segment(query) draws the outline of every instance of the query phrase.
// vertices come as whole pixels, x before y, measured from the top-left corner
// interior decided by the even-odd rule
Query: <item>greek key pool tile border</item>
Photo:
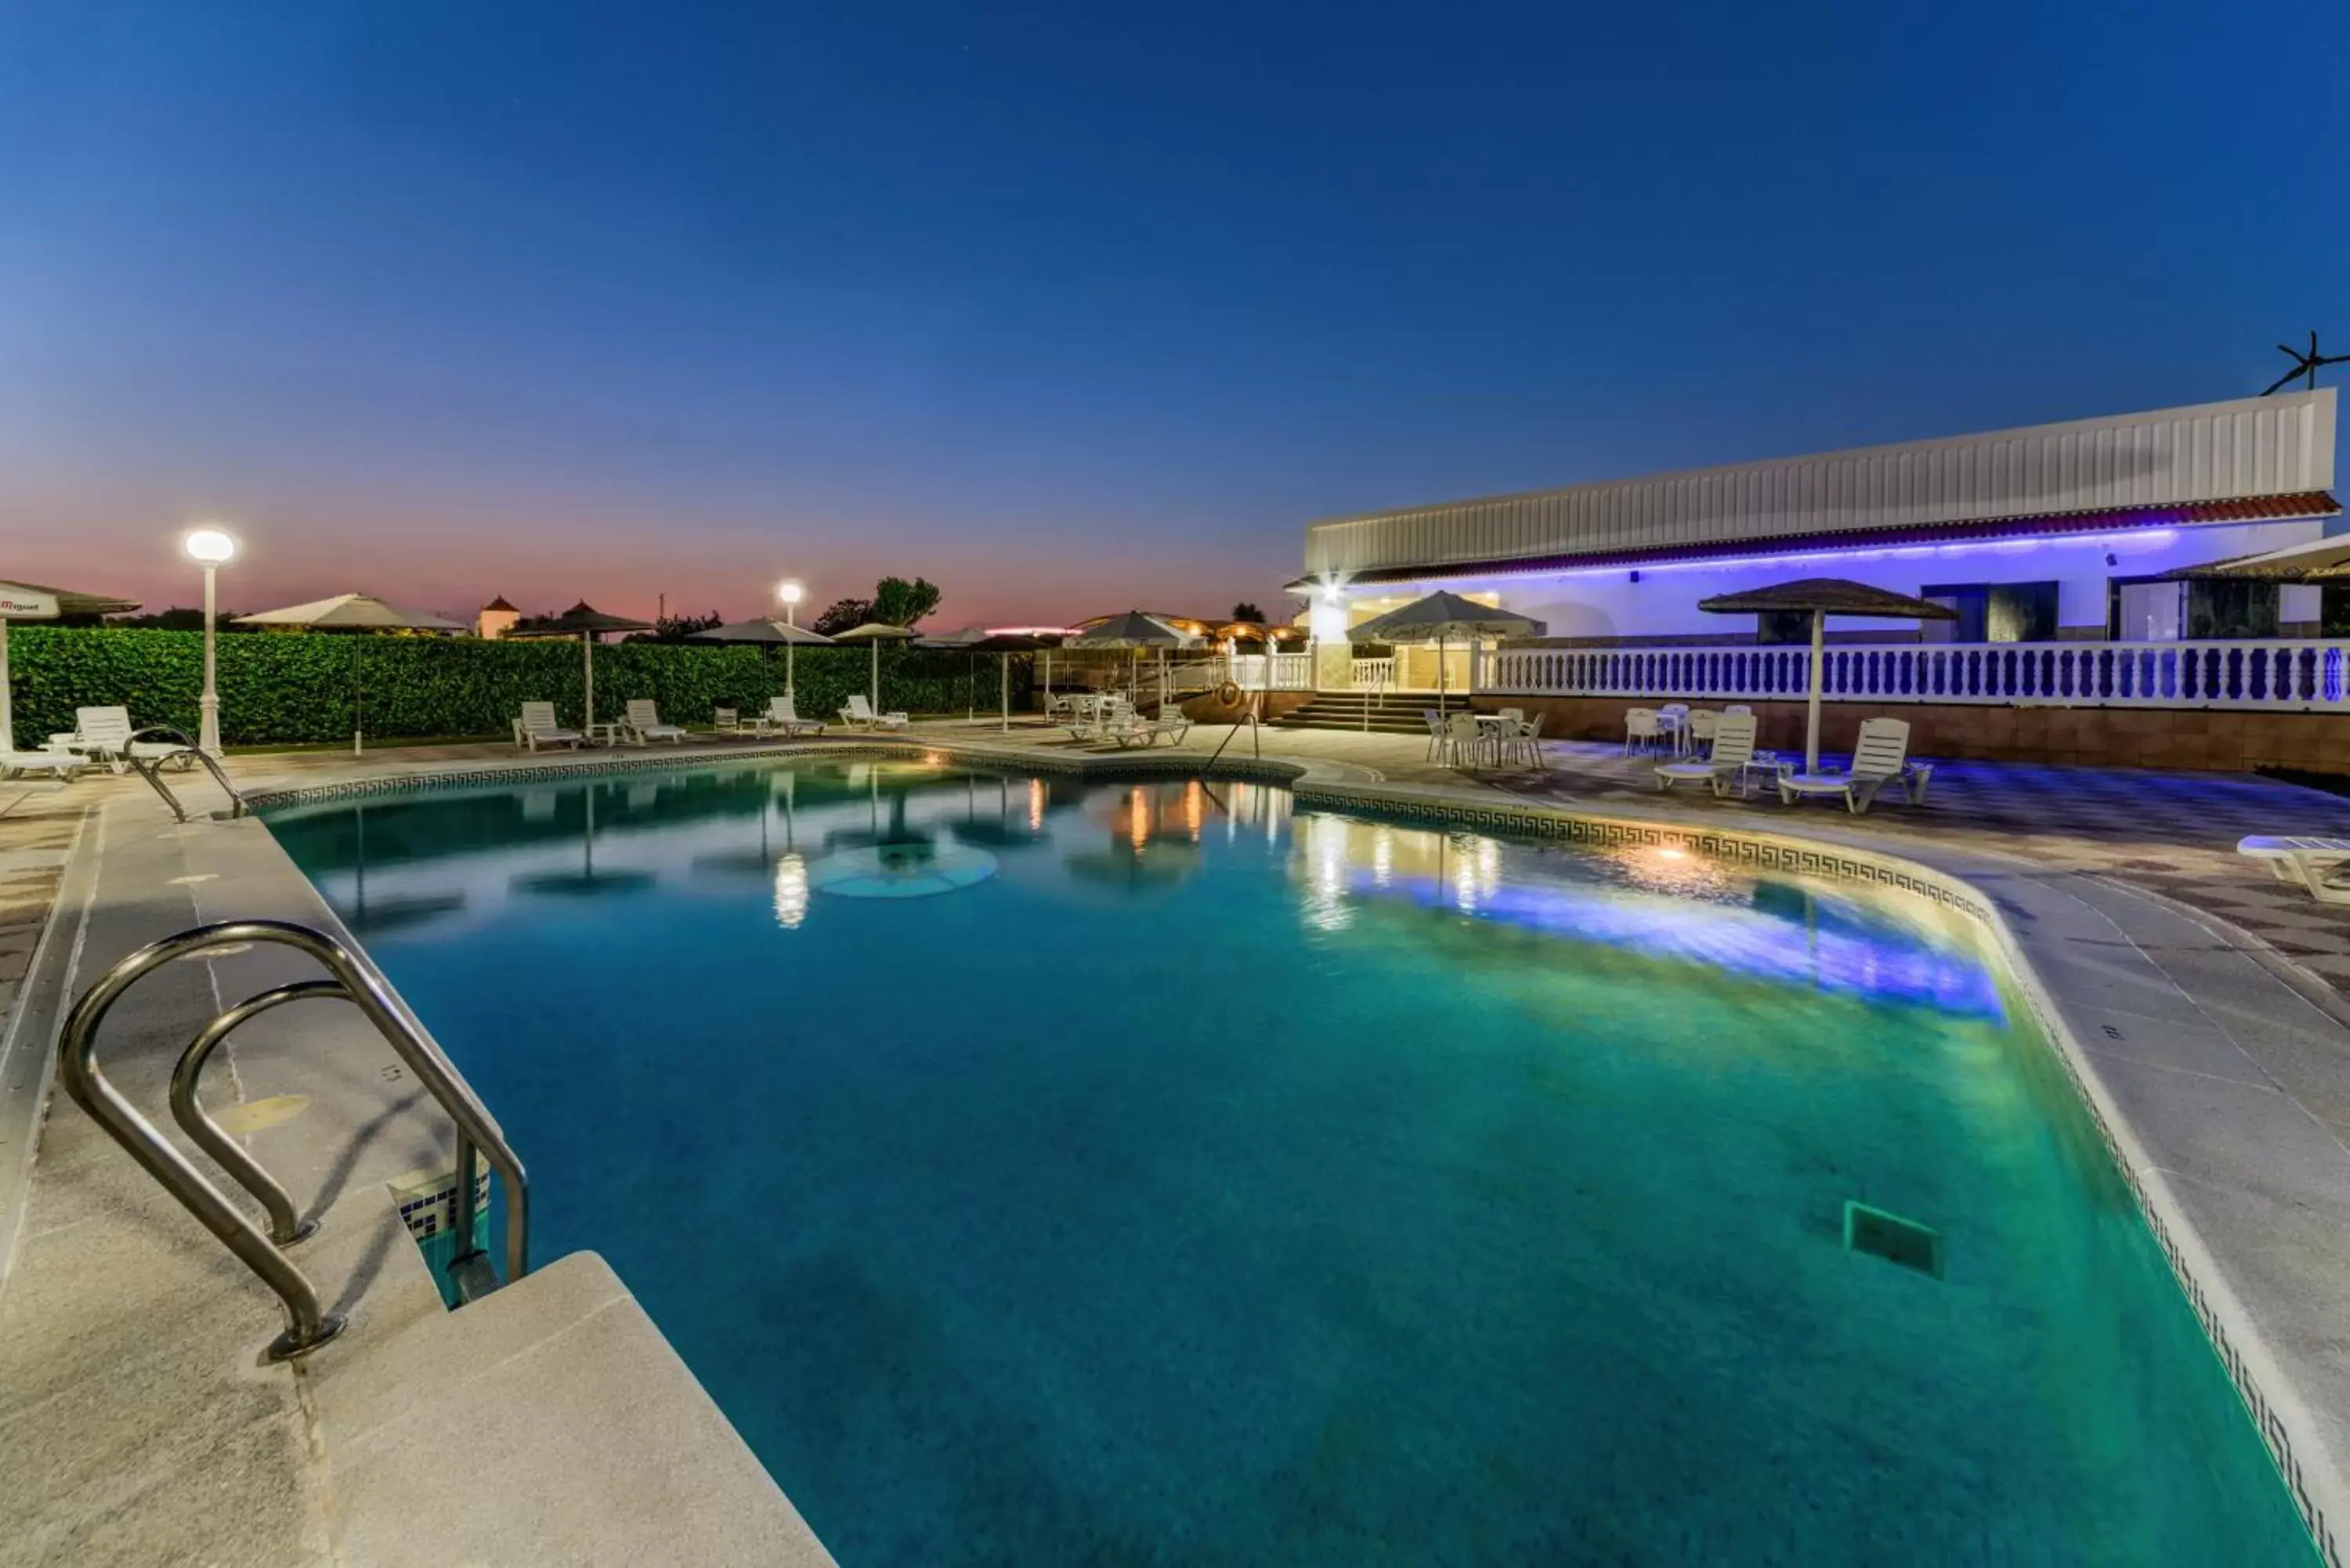
[[[822,742],[621,759],[599,756],[554,764],[528,763],[400,775],[257,793],[246,798],[255,808],[288,806],[358,796],[695,768],[733,761],[933,756],[974,765],[1083,778],[1228,778],[1287,786],[1301,807],[1373,815],[1398,821],[1553,839],[1599,848],[1679,846],[1750,868],[1866,884],[1914,895],[1970,916],[1985,927],[2020,982],[2023,996],[2262,1438],[2327,1568],[2350,1568],[2275,1401],[2267,1394],[2179,1239],[2168,1199],[2146,1184],[2134,1151],[2107,1119],[2105,1095],[2056,1009],[2046,1000],[2015,934],[1990,900],[1962,880],[1911,863],[1814,842],[1580,813],[1555,805],[1447,797],[1399,786],[1310,780],[1299,764],[1236,757],[1206,767],[1196,756],[1134,752],[1106,756],[1042,753],[964,741],[873,740]]]

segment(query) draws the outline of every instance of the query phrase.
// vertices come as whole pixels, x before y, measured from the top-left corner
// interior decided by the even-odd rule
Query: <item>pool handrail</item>
[[[191,742],[183,731],[169,725],[151,725],[135,731],[123,744],[122,757],[163,800],[179,822],[185,824],[191,818],[176,795],[160,777],[160,763],[179,756],[192,756],[201,762],[231,802],[230,815],[232,819],[248,815],[250,808],[213,756]],[[172,736],[179,748],[156,758],[143,758],[137,753],[136,743],[149,736]]]
[[[294,922],[250,919],[208,923],[161,939],[119,960],[75,1002],[59,1033],[59,1070],[67,1093],[180,1203],[281,1298],[290,1324],[267,1350],[271,1360],[297,1356],[336,1337],[345,1321],[325,1311],[315,1288],[282,1251],[316,1230],[298,1221],[286,1191],[203,1111],[195,1089],[204,1064],[224,1038],[252,1018],[292,1001],[337,997],[352,1002],[450,1116],[457,1132],[456,1234],[459,1255],[447,1265],[467,1301],[496,1285],[485,1256],[471,1245],[475,1228],[477,1160],[484,1153],[506,1187],[504,1259],[507,1283],[528,1272],[528,1182],[526,1173],[487,1110],[459,1072],[368,961],[332,935]],[[315,959],[331,978],[276,986],[221,1012],[199,1031],[174,1066],[171,1096],[175,1116],[193,1139],[265,1206],[274,1232],[266,1235],[138,1111],[103,1073],[97,1055],[97,1033],[110,1007],[137,981],[164,963],[214,949],[258,942],[291,947]]]

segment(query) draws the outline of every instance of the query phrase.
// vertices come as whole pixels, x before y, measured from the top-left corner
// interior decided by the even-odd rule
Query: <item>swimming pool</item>
[[[269,813],[270,826],[462,1065],[534,1171],[536,1253],[604,1252],[843,1564],[1040,1563],[2308,1563],[2314,1553],[2265,1452],[2065,1077],[1962,919],[1914,898],[1741,869],[1668,848],[1605,854],[1295,811],[1284,791],[1237,784],[1097,784],[970,774],[913,761],[736,765],[333,802]]]

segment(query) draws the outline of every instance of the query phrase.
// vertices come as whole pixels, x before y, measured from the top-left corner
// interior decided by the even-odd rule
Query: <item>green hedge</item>
[[[525,700],[550,700],[567,722],[579,715],[583,660],[577,641],[515,641],[297,633],[223,635],[217,642],[223,741],[232,746],[348,741],[361,701],[367,735],[384,738],[504,733]],[[192,630],[48,628],[17,623],[8,634],[17,745],[28,746],[73,727],[78,706],[123,705],[136,725],[172,724],[196,733],[202,680],[202,634]],[[596,651],[598,719],[618,719],[628,699],[651,697],[670,722],[705,725],[716,705],[758,710],[785,688],[785,657],[756,648],[635,643],[601,646]],[[879,653],[884,705],[920,712],[993,711],[999,701],[997,659],[884,646]],[[850,692],[867,690],[870,656],[865,648],[799,649],[796,658],[797,710],[811,717],[833,714]],[[1029,702],[1030,660],[1015,657],[1011,672],[1014,707]]]

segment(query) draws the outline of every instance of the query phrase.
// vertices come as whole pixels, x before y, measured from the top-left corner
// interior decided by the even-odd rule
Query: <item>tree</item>
[[[812,628],[820,635],[832,637],[874,619],[872,600],[858,598],[842,598],[834,603],[818,616]]]
[[[942,596],[940,587],[919,576],[910,583],[895,576],[887,576],[878,582],[871,607],[875,620],[909,628],[935,610]]]
[[[201,630],[204,618],[201,608],[174,607],[161,611],[107,618],[105,624],[111,627],[178,630]],[[215,627],[221,632],[249,632],[257,628],[233,624],[237,611],[224,610],[216,613]]]
[[[1264,613],[1252,601],[1243,601],[1233,606],[1231,614],[1231,619],[1235,622],[1242,622],[1262,625],[1265,623]]]
[[[723,618],[713,610],[705,616],[681,615],[658,617],[653,631],[634,633],[624,639],[625,642],[681,643],[695,632],[714,628],[723,624]]]

